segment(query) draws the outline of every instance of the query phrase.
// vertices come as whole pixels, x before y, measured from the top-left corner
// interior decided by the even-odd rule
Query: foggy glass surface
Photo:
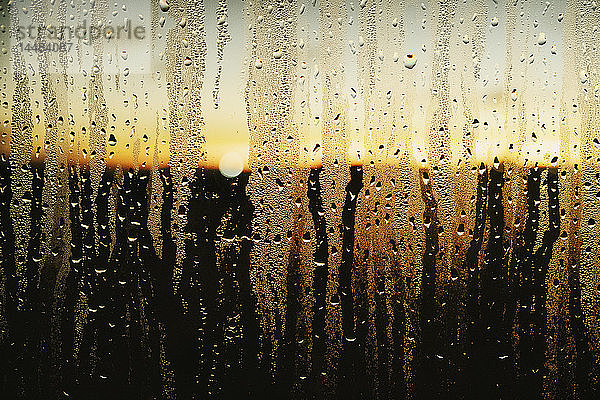
[[[264,399],[596,399],[600,394],[600,141],[600,11],[595,1],[451,0],[432,1],[344,0],[119,0],[5,0],[0,8],[0,399]]]

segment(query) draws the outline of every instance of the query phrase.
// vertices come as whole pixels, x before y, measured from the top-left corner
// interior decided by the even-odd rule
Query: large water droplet
[[[538,36],[538,42],[537,40],[538,45],[543,45],[547,42],[546,35],[544,32],[540,32]]]
[[[414,54],[410,53],[404,56],[403,62],[405,67],[409,69],[411,69],[416,65],[417,61],[417,60]]]
[[[165,0],[159,0],[159,6],[162,12],[168,12],[170,8],[170,7],[169,3]]]

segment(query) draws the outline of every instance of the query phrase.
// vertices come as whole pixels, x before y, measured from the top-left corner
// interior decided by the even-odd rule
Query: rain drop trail
[[[127,310],[128,294],[131,289],[132,271],[134,267],[133,250],[130,240],[136,240],[129,231],[132,190],[131,172],[123,171],[123,184],[115,176],[114,183],[117,189],[115,231],[115,239],[113,253],[109,253],[110,247],[105,247],[105,243],[102,239],[103,224],[98,220],[98,232],[100,239],[98,245],[98,260],[94,267],[94,276],[98,290],[96,298],[98,329],[100,366],[97,378],[100,386],[107,394],[118,388],[128,395],[132,393],[128,377],[135,378],[135,374],[130,365],[130,348],[127,339],[129,326],[132,334],[135,330],[134,322],[128,320]],[[109,256],[108,265],[103,262],[105,258],[100,255],[105,252],[105,256]],[[113,328],[109,329],[110,324]]]
[[[393,348],[391,354],[391,386],[390,390],[392,397],[401,400],[406,398],[406,385],[404,369],[405,354],[404,345],[406,326],[405,319],[406,321],[405,298],[406,294],[403,271],[400,266],[396,262],[394,270],[396,271],[394,278],[395,289],[391,299],[393,317],[392,324],[392,332]],[[396,247],[395,242],[391,246]]]
[[[320,175],[322,168],[311,169],[308,181],[308,190],[309,210],[312,216],[316,234],[316,246],[313,258],[315,267],[314,268],[313,286],[315,301],[313,308],[312,335],[313,333],[312,362],[312,376],[315,386],[320,387],[321,379],[321,374],[325,369],[324,360],[326,348],[326,338],[325,321],[327,309],[326,300],[328,274],[328,242],[326,230],[326,223],[321,192]]]
[[[69,214],[71,235],[69,265],[69,271],[65,280],[64,288],[63,312],[61,320],[62,354],[62,361],[61,372],[62,379],[60,383],[62,391],[71,395],[75,386],[75,373],[77,360],[74,356],[75,332],[77,313],[77,306],[79,299],[79,286],[83,277],[83,272],[82,268],[84,264],[83,249],[83,227],[80,203],[81,199],[80,176],[75,165],[70,165],[69,170]]]
[[[478,339],[481,333],[480,314],[480,302],[481,290],[479,262],[479,255],[482,248],[487,216],[488,170],[483,163],[479,169],[476,200],[476,214],[473,235],[463,263],[463,270],[468,271],[468,275],[466,287],[466,315],[465,319],[466,331],[465,362],[465,373],[458,384],[459,390],[470,395],[470,397],[475,397],[474,388],[478,382],[476,378],[480,374],[481,368],[478,356]]]
[[[363,169],[359,166],[351,166],[350,171],[350,180],[346,188],[344,207],[342,211],[342,234],[343,248],[339,274],[339,295],[341,303],[342,316],[343,344],[339,370],[340,376],[337,392],[337,399],[351,399],[357,397],[355,373],[364,374],[366,371],[357,371],[356,367],[358,356],[355,327],[354,303],[352,287],[352,268],[354,256],[354,240],[355,218],[358,196],[363,187]]]
[[[38,286],[38,279],[41,285],[45,284],[40,276],[43,256],[41,252],[42,238],[42,220],[43,216],[42,203],[42,195],[44,183],[44,165],[31,162],[30,167],[33,173],[32,192],[25,194],[24,198],[31,199],[29,241],[27,247],[27,257],[25,267],[25,279],[26,285],[22,307],[19,313],[19,328],[23,350],[23,357],[20,361],[24,387],[24,398],[37,398],[41,397],[40,387],[37,383],[37,371],[40,359],[40,342],[42,338],[42,312],[40,307],[45,294],[44,287]]]
[[[223,279],[221,301],[223,313],[229,320],[223,339],[225,346],[220,360],[222,375],[222,398],[240,398],[253,397],[257,392],[254,388],[259,382],[261,377],[258,373],[256,361],[257,338],[256,327],[250,328],[251,323],[256,323],[256,316],[253,311],[256,303],[246,298],[249,282],[248,267],[248,253],[244,255],[244,249],[249,248],[251,208],[246,192],[249,173],[242,173],[234,178],[221,177],[222,182],[221,201],[225,203],[227,209],[222,227],[224,240],[221,244],[222,257],[219,261],[219,269]],[[245,311],[246,304],[250,304],[249,312]]]
[[[165,335],[166,339],[165,346],[167,358],[171,363],[175,378],[175,387],[178,394],[184,398],[190,398],[194,382],[193,369],[188,363],[188,357],[194,356],[195,348],[194,344],[195,338],[193,330],[186,318],[184,309],[180,300],[173,290],[173,275],[176,262],[176,247],[173,237],[171,219],[171,213],[174,203],[174,184],[170,168],[165,168],[159,172],[163,190],[163,199],[161,213],[162,259],[160,264],[155,266],[152,270],[152,280],[155,291],[155,301],[157,314],[159,319],[165,327]]]
[[[81,226],[82,230],[81,235],[82,246],[81,251],[82,256],[81,269],[82,282],[80,284],[82,294],[86,300],[84,304],[88,305],[88,310],[91,293],[91,278],[92,265],[96,257],[95,230],[92,199],[93,193],[90,170],[89,166],[85,166],[80,169],[79,178],[79,185],[81,192],[80,208],[81,216]],[[91,372],[91,367],[90,363],[91,357],[90,353],[93,339],[92,325],[88,322],[84,321],[84,326],[81,335],[75,338],[81,340],[75,359],[76,364],[73,378],[75,382],[74,390],[73,394],[83,393],[92,384],[89,379]],[[87,313],[83,313],[82,318],[87,318]],[[74,224],[73,220],[70,224]]]
[[[214,392],[216,383],[213,370],[216,366],[222,340],[219,336],[225,322],[218,303],[218,293],[220,277],[217,265],[215,241],[217,237],[216,232],[226,211],[226,203],[221,201],[221,194],[220,184],[218,180],[222,178],[219,171],[200,168],[196,170],[194,178],[190,184],[191,193],[186,230],[190,235],[185,244],[186,254],[183,264],[181,294],[188,307],[186,311],[188,322],[196,336],[194,340],[197,344],[193,352],[187,356],[187,366],[198,378],[197,388],[193,391],[198,397],[206,396]]]
[[[436,260],[439,250],[439,222],[437,216],[437,202],[433,194],[432,183],[427,169],[421,169],[420,174],[420,184],[422,199],[425,205],[423,219],[425,226],[425,246],[422,261],[423,270],[422,274],[420,299],[421,303],[420,318],[421,346],[419,363],[417,373],[416,391],[419,398],[435,398],[440,397],[442,372],[444,359],[438,348],[438,326],[435,315],[436,307],[435,297],[436,275]]]
[[[140,256],[140,236],[142,228],[147,221],[145,215],[148,179],[149,175],[147,171],[136,172],[131,170],[123,172],[123,185],[118,185],[117,204],[116,237],[114,250],[111,256],[111,265],[104,294],[100,301],[109,309],[108,322],[116,327],[108,333],[109,343],[115,346],[112,360],[115,366],[114,384],[127,390],[132,396],[136,393],[143,393],[145,398],[148,394],[144,376],[149,370],[145,366],[144,352],[145,336],[143,331],[146,324],[141,315],[152,316],[151,309],[146,306],[143,296],[143,292],[149,293],[144,271],[145,267]],[[110,369],[109,356],[105,368]]]
[[[123,292],[127,283],[123,284],[122,271],[131,268],[129,259],[122,256],[126,234],[125,229],[127,222],[124,218],[123,193],[123,186],[129,186],[127,181],[121,184],[114,170],[107,169],[103,172],[95,201],[97,238],[95,255],[88,271],[91,286],[88,306],[92,316],[92,328],[97,341],[96,356],[98,360],[93,371],[92,380],[93,389],[102,397],[118,392],[131,396],[131,389],[128,384],[129,369],[126,325],[130,323],[126,319]],[[110,230],[110,202],[116,202],[115,239],[113,244]],[[116,199],[111,194],[116,190]],[[114,245],[112,255],[110,245]],[[125,171],[123,176],[128,177]]]
[[[4,287],[2,292],[4,303],[4,308],[8,330],[8,340],[3,340],[0,349],[5,358],[0,367],[0,392],[8,396],[16,397],[16,386],[18,381],[14,375],[15,371],[15,361],[18,354],[11,344],[18,340],[15,330],[18,316],[17,311],[18,293],[17,295],[18,281],[16,274],[15,253],[15,236],[10,213],[10,206],[13,196],[11,185],[11,166],[5,155],[1,153],[0,158],[0,255],[0,268],[4,277]]]
[[[139,182],[137,196],[139,200],[137,204],[139,214],[139,258],[141,262],[139,274],[140,296],[140,304],[143,304],[145,321],[141,320],[142,330],[148,337],[143,339],[143,359],[140,365],[143,375],[141,389],[146,398],[160,397],[162,393],[162,372],[160,356],[161,344],[161,333],[158,314],[158,305],[155,297],[156,287],[153,273],[164,266],[158,257],[150,230],[149,212],[150,208],[150,197],[146,189],[150,185],[150,173],[146,171],[140,171]],[[146,323],[148,328],[143,327]]]
[[[105,315],[107,311],[98,307],[103,304],[101,298],[105,293],[105,284],[96,271],[108,267],[111,239],[109,227],[109,198],[114,175],[112,170],[106,169],[102,175],[96,198],[93,200],[92,175],[89,167],[85,167],[81,172],[82,197],[81,206],[84,231],[83,236],[84,251],[83,280],[82,290],[86,297],[88,310],[87,319],[84,323],[78,355],[79,365],[76,376],[79,384],[75,395],[81,396],[91,392],[102,396],[99,385],[105,381],[99,376],[101,368],[96,368],[95,358],[98,357],[98,364],[106,359],[108,341],[105,336],[108,329],[108,323]],[[94,220],[94,205],[96,209],[96,215],[98,243],[96,243],[96,234]],[[93,348],[97,339],[97,349]]]
[[[503,202],[504,172],[504,166],[501,164],[489,170],[488,206],[489,230],[487,245],[487,251],[481,273],[481,296],[480,311],[481,315],[480,346],[478,353],[480,360],[479,364],[480,368],[478,383],[479,395],[494,393],[499,398],[510,397],[515,380],[512,367],[514,358],[512,354],[511,339],[511,331],[513,319],[512,306],[508,269],[505,261],[503,241],[505,224]]]
[[[535,268],[533,272],[533,294],[537,303],[532,315],[532,347],[527,349],[531,351],[531,362],[532,370],[540,370],[540,376],[536,378],[535,384],[530,387],[531,390],[535,390],[541,396],[543,393],[543,382],[546,345],[547,319],[546,299],[547,295],[546,286],[545,282],[549,264],[552,258],[553,247],[559,236],[560,232],[559,198],[558,179],[558,169],[553,167],[547,170],[548,213],[549,225],[549,230],[544,233],[541,245],[535,253]]]
[[[581,271],[580,255],[581,237],[580,233],[581,207],[579,203],[581,196],[580,186],[574,181],[574,200],[577,207],[573,207],[571,218],[572,223],[569,241],[568,277],[569,289],[569,302],[568,306],[569,318],[569,327],[572,334],[575,346],[574,391],[581,398],[586,400],[596,398],[595,394],[600,390],[599,384],[592,378],[592,372],[598,369],[591,345],[588,340],[591,331],[586,325],[582,302],[582,294]]]
[[[386,275],[382,273],[376,277],[376,284],[375,297],[376,309],[375,322],[377,345],[377,356],[378,398],[383,400],[388,399],[390,394],[389,389],[389,362],[390,356],[387,329],[389,321],[387,310],[387,300],[385,284]]]
[[[134,335],[136,330],[135,323],[129,319],[134,319],[136,311],[132,310],[128,316],[128,306],[135,263],[133,243],[137,238],[134,233],[130,231],[131,219],[134,206],[132,200],[134,190],[132,173],[128,171],[123,171],[123,182],[114,176],[114,184],[117,190],[116,203],[115,240],[112,254],[109,253],[110,248],[102,238],[104,228],[102,222],[98,221],[98,232],[99,236],[98,251],[98,260],[94,266],[95,270],[93,274],[97,289],[96,294],[96,303],[94,307],[98,324],[97,333],[98,337],[99,365],[96,378],[101,390],[105,390],[106,394],[119,389],[128,395],[133,393],[128,377],[134,382],[135,372],[130,364],[131,350],[130,346],[135,346],[133,339],[130,345],[127,340],[129,335]],[[108,265],[104,263],[105,256],[109,256]],[[105,193],[110,197],[110,187]],[[100,199],[100,190],[98,195]]]
[[[246,192],[250,174],[242,173],[235,179],[239,179],[239,190],[236,196],[236,202],[239,206],[231,219],[237,222],[236,234],[240,237],[241,241],[238,259],[239,273],[238,277],[239,283],[242,333],[244,342],[242,353],[242,370],[245,393],[249,398],[261,398],[267,396],[266,384],[267,378],[266,370],[263,365],[259,363],[259,323],[256,313],[257,299],[252,287],[252,283],[250,279],[250,256],[252,248],[252,220],[254,213],[254,208]]]
[[[219,333],[219,353],[215,360],[216,364],[214,368],[217,381],[216,392],[226,398],[243,397],[243,389],[246,385],[241,380],[242,376],[240,355],[243,346],[241,336],[239,321],[239,293],[237,281],[238,269],[237,235],[236,228],[237,222],[230,219],[236,212],[236,206],[235,202],[239,194],[239,175],[234,178],[228,178],[222,175],[215,175],[219,190],[219,197],[225,211],[217,234],[222,239],[214,238],[218,251],[217,267],[220,283],[218,299],[218,307],[223,318],[223,329]]]
[[[298,335],[297,329],[299,309],[300,309],[303,301],[303,294],[300,267],[301,269],[301,261],[299,256],[300,244],[300,236],[299,232],[302,232],[302,223],[294,216],[294,236],[292,240],[286,274],[286,300],[285,323],[284,329],[277,361],[278,367],[277,377],[274,385],[276,397],[284,398],[291,395],[296,375],[296,358]]]
[[[538,345],[535,339],[537,334],[536,330],[542,329],[536,323],[536,314],[539,307],[545,307],[545,303],[538,303],[536,295],[540,292],[536,285],[545,287],[543,278],[540,283],[539,272],[535,271],[537,264],[534,252],[534,247],[539,224],[540,212],[539,208],[540,198],[541,175],[542,169],[537,166],[529,170],[527,182],[527,217],[523,234],[523,242],[517,253],[517,270],[521,275],[519,292],[520,308],[518,313],[519,331],[520,372],[519,393],[524,394],[524,398],[537,398],[541,396],[542,390],[543,368],[538,368],[536,360],[536,354],[539,350],[533,348]]]

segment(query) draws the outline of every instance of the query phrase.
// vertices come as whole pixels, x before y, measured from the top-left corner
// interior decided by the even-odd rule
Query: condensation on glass
[[[589,399],[600,393],[600,205],[600,103],[599,10],[595,1],[443,0],[439,1],[337,0],[191,0],[111,1],[103,0],[11,0],[0,3],[0,359],[0,398],[49,398],[332,398],[357,399],[512,398]]]

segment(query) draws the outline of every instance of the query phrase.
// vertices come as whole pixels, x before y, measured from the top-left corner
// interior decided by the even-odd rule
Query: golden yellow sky
[[[570,94],[565,89],[563,26],[559,15],[566,12],[564,3],[533,3],[512,16],[513,26],[504,4],[481,2],[460,3],[458,12],[451,20],[453,27],[449,39],[448,93],[451,111],[449,130],[451,153],[455,161],[463,156],[465,126],[471,127],[472,156],[488,163],[495,157],[516,157],[514,144],[519,142],[520,158],[545,162],[560,152],[559,117],[561,105]],[[434,81],[438,72],[434,64],[436,48],[437,2],[408,2],[407,6],[388,5],[375,16],[376,37],[373,46],[372,71],[364,71],[365,55],[372,42],[365,27],[365,14],[357,4],[340,1],[340,18],[334,21],[343,27],[344,36],[335,42],[343,60],[335,71],[342,77],[338,100],[347,105],[347,154],[350,162],[360,163],[367,157],[383,158],[393,162],[397,150],[410,152],[417,163],[431,154],[431,133],[437,130],[432,121],[438,106]],[[176,9],[162,12],[150,2],[126,2],[126,7],[107,3],[104,15],[114,26],[129,20],[135,25],[144,26],[147,34],[144,40],[115,40],[103,46],[102,81],[106,120],[107,163],[115,165],[135,163],[148,167],[157,159],[164,166],[173,155],[172,130],[168,92],[169,75],[167,37],[190,29]],[[250,153],[248,120],[245,92],[249,79],[265,79],[256,68],[252,46],[270,46],[266,43],[252,43],[252,29],[257,24],[272,24],[269,29],[277,30],[280,22],[269,18],[269,5],[260,3],[258,13],[241,2],[228,2],[227,17],[218,16],[217,2],[207,1],[205,13],[206,54],[199,101],[187,106],[191,113],[202,117],[199,164],[216,166],[225,154],[236,153],[246,162]],[[62,85],[61,55],[55,53],[39,54],[23,52],[31,93],[34,152],[40,147],[40,158],[44,155],[47,126],[39,67],[41,58],[48,66],[63,122],[58,128],[66,151],[73,159],[89,157],[89,134],[94,116],[89,107],[92,94],[90,79],[96,65],[93,46],[83,41],[68,56],[66,91]],[[321,162],[324,109],[322,95],[326,77],[332,72],[324,60],[323,40],[328,17],[319,11],[319,4],[299,2],[290,17],[294,25],[289,54],[283,57],[291,64],[290,83],[294,98],[293,117],[302,161],[317,166]],[[225,26],[231,38],[224,46],[219,91],[219,108],[214,108],[213,95],[218,68],[218,26]],[[91,18],[81,7],[66,11],[78,21]],[[193,89],[183,84],[176,100],[187,102]],[[35,10],[17,12],[20,25],[30,21]],[[14,65],[9,51],[2,60],[10,78]],[[268,71],[270,63],[275,63],[277,49],[268,49],[273,59],[260,60]],[[49,23],[59,24],[57,13],[50,8],[46,11]],[[408,53],[417,62],[411,70],[404,65]],[[3,120],[10,120],[10,107],[2,107]],[[384,155],[376,154],[381,141],[386,143]],[[6,78],[7,93],[14,89],[14,82]],[[367,84],[370,74],[374,74],[372,91]],[[523,123],[514,122],[517,115],[525,117]],[[18,43],[13,39],[10,43],[13,53]],[[480,124],[476,126],[467,118],[477,118]]]

